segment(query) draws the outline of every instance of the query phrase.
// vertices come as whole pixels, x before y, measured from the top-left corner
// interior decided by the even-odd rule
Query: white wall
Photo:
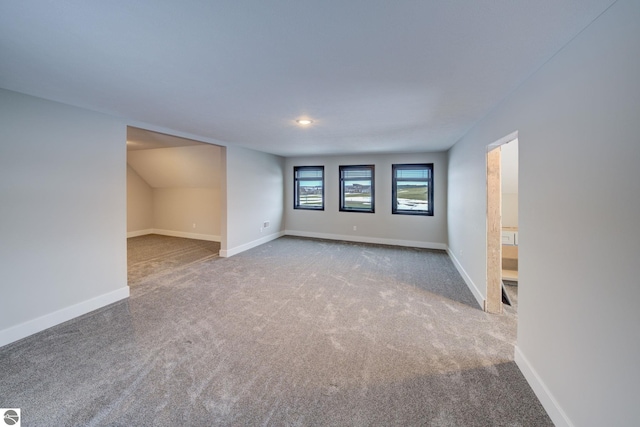
[[[127,232],[136,232],[149,230],[153,228],[153,193],[152,189],[138,174],[134,169],[127,165]]]
[[[640,382],[640,337],[637,332],[640,321],[640,289],[636,265],[640,250],[640,187],[637,176],[640,153],[640,78],[640,1],[619,0],[561,51],[449,151],[449,246],[471,280],[484,290],[486,270],[485,227],[485,146],[515,130],[519,131],[519,185],[520,213],[519,316],[516,361],[557,425],[593,426],[612,425],[620,426],[635,425],[640,418],[640,407],[637,403],[637,386]]]
[[[226,156],[226,172],[222,183],[226,183],[226,192],[223,196],[222,206],[223,210],[222,216],[223,222],[222,231],[221,256],[230,256],[258,245],[283,235],[283,194],[284,158],[234,146],[228,146],[223,154],[223,161]],[[263,228],[264,221],[269,221],[271,225],[267,228]]]
[[[0,293],[3,303],[0,312],[0,346],[128,296],[126,269],[126,213],[125,124],[108,116],[0,89]]]
[[[285,172],[285,190],[286,234],[326,238],[444,249],[447,242],[447,153],[380,154],[343,156],[322,156],[287,158]],[[403,163],[434,163],[434,216],[392,215],[392,165]],[[339,212],[339,165],[375,164],[375,213]],[[312,211],[293,209],[293,166],[325,166],[325,211]],[[357,230],[352,230],[355,225]]]

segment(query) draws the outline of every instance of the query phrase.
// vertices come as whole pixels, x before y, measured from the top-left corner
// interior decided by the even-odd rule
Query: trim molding
[[[127,232],[127,238],[129,238],[141,236],[146,235],[153,234],[154,230],[152,229],[145,229],[143,230],[139,230],[135,231]]]
[[[361,236],[345,235],[331,234],[311,232],[292,230],[285,230],[284,234],[293,236],[315,238],[322,239],[348,241],[352,242],[380,244],[386,245],[410,247],[429,249],[447,250],[447,245],[443,243],[402,240],[381,238]]]
[[[0,331],[0,347],[6,345],[77,317],[129,297],[130,291],[129,286],[125,286],[116,290],[64,308]]]
[[[574,427],[574,425],[544,383],[531,364],[516,344],[515,349],[515,362],[538,398],[554,424],[558,427]]]
[[[263,244],[281,237],[286,233],[281,231],[280,232],[274,233],[253,241],[247,243],[233,248],[224,250],[220,250],[219,255],[221,257],[230,257]]]
[[[160,229],[146,229],[142,230],[130,232],[127,233],[127,238],[136,237],[145,235],[154,234],[176,237],[179,237],[192,239],[210,241],[221,242],[221,237],[216,235],[202,234],[168,230]]]
[[[518,139],[518,131],[515,131],[499,139],[488,145],[487,146],[486,151],[488,152],[500,146],[515,140]]]
[[[449,248],[447,248],[447,252],[453,263],[477,301],[483,311],[485,308],[485,300],[482,294],[478,288],[470,277],[464,269],[462,265]]]

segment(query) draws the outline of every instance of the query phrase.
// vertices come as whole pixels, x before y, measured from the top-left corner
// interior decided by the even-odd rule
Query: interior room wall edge
[[[5,329],[0,331],[0,347],[7,345],[45,330],[49,328],[70,320],[119,301],[128,298],[130,294],[130,289],[127,285],[118,289],[76,304],[72,305]]]
[[[285,230],[285,235],[322,239],[343,241],[361,243],[367,243],[384,245],[408,247],[442,250],[447,250],[447,245],[439,242],[429,242],[405,240],[392,239],[376,237],[363,236],[345,235],[325,233],[311,232],[299,230]]]
[[[137,237],[147,235],[154,234],[173,237],[177,237],[198,240],[220,242],[222,237],[219,235],[215,235],[196,233],[185,232],[172,230],[158,229],[146,229],[144,230],[135,231],[127,233],[127,238]]]
[[[284,231],[279,231],[265,236],[261,238],[242,244],[232,248],[224,249],[220,250],[220,257],[230,257],[264,244],[283,236],[284,235]]]
[[[481,308],[484,309],[485,305],[485,299],[483,294],[475,283],[466,271],[463,266],[460,262],[455,256],[452,250],[447,246],[447,252],[457,270],[462,277],[471,292]]]
[[[563,410],[555,398],[518,346],[516,345],[514,350],[515,356],[515,362],[523,375],[527,381],[554,423],[556,427],[574,427],[574,425]]]

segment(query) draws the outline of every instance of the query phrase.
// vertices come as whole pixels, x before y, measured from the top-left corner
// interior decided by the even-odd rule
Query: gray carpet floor
[[[21,407],[24,426],[400,426],[549,426],[553,425],[513,361],[517,312],[509,306],[501,316],[482,312],[445,252],[284,237],[227,259],[216,257],[217,244],[154,235],[129,239],[129,276],[131,297],[0,349],[0,407]]]

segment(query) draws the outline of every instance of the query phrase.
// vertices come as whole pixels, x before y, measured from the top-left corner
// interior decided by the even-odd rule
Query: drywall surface
[[[0,294],[4,303],[0,312],[0,336],[8,337],[4,342],[33,333],[103,304],[128,295],[126,265],[126,210],[125,125],[112,117],[0,89]],[[9,330],[11,337],[2,334]]]
[[[501,146],[501,176],[502,198],[502,225],[505,227],[518,227],[518,162],[519,142],[517,139]]]
[[[166,230],[187,233],[193,233],[202,235],[215,236],[219,239],[220,233],[220,191],[216,188],[153,188],[153,229]]]
[[[449,246],[473,281],[485,288],[485,146],[517,130],[519,139],[519,228],[520,232],[518,362],[556,424],[582,426],[635,425],[640,417],[640,408],[637,404],[637,385],[640,381],[640,340],[638,335],[640,292],[636,265],[640,247],[640,229],[638,222],[640,199],[637,171],[640,153],[638,112],[640,108],[640,25],[640,2],[619,0],[579,35],[449,151]]]
[[[133,203],[131,209],[143,204],[151,219],[151,227],[132,229],[132,224],[128,224],[129,231],[148,230],[153,232],[191,238],[200,238],[208,240],[220,240],[221,228],[221,155],[222,147],[208,144],[190,146],[128,151],[127,158],[131,168],[150,190],[151,203],[149,207],[146,193],[137,192],[143,199]],[[142,215],[142,208],[135,212]],[[135,175],[129,175],[135,181]],[[132,188],[132,181],[127,187]]]
[[[381,154],[342,156],[318,156],[287,158],[285,174],[285,195],[286,229],[287,233],[302,235],[360,241],[365,241],[423,247],[446,248],[447,236],[447,152],[437,153]],[[392,214],[392,165],[406,163],[434,163],[434,216],[421,216]],[[370,164],[375,165],[375,213],[339,212],[339,165],[363,165]],[[293,209],[293,170],[294,166],[324,166],[325,180],[325,211],[314,211]]]
[[[519,212],[518,207],[518,194],[506,193],[502,193],[502,227],[518,227],[518,216]]]
[[[518,138],[500,146],[501,154],[501,185],[503,193],[512,194],[518,194],[518,163],[519,143]]]
[[[222,226],[222,233],[221,256],[230,256],[278,237],[283,234],[283,194],[284,158],[277,156],[229,145],[226,149],[226,176],[222,179],[226,184],[226,196],[222,204],[226,209],[222,219],[227,221]],[[264,228],[265,221],[269,221],[269,226]]]
[[[134,169],[127,165],[127,231],[131,232],[153,229],[153,194],[152,189],[138,174]]]

